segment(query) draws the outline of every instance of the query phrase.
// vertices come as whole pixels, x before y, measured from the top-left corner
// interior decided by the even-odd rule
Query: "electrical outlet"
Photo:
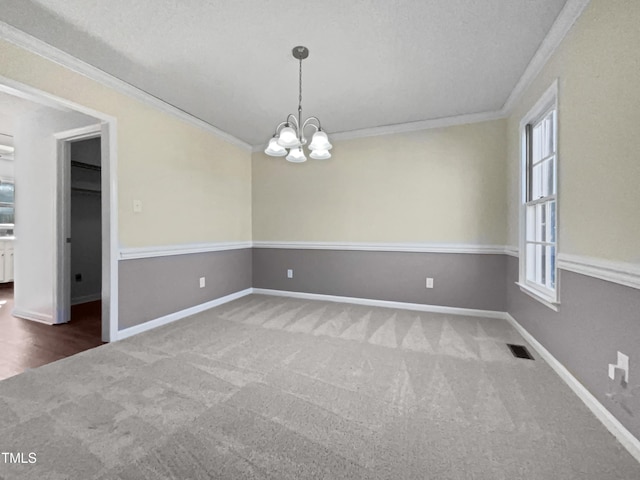
[[[134,213],[142,213],[142,201],[140,200],[133,200],[133,209]]]
[[[427,277],[426,280],[426,287],[427,289],[431,289],[434,288],[434,279],[429,277]]]
[[[608,374],[610,379],[614,380],[616,375],[616,370],[620,370],[623,375],[623,379],[626,385],[629,381],[629,357],[626,355],[618,351],[617,354],[617,364],[608,364]]]
[[[82,281],[82,275],[81,273],[77,273],[76,275],[75,273],[75,281],[80,282]]]
[[[293,277],[293,269],[288,269],[287,272],[287,278],[292,279]]]
[[[204,288],[205,286],[205,277],[200,277],[199,282],[199,284],[200,288]]]

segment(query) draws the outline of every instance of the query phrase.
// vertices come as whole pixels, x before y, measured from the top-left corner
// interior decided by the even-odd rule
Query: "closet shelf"
[[[71,166],[89,170],[93,171],[97,171],[99,172],[101,171],[101,167],[96,165],[93,165],[75,161],[71,161]]]

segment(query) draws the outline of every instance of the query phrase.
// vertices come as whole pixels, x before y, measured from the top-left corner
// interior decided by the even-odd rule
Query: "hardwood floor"
[[[83,304],[72,307],[70,323],[52,326],[18,318],[12,316],[13,304],[13,284],[0,285],[0,380],[19,374],[28,369],[38,367],[92,348],[104,344],[101,340],[101,302],[97,301]]]

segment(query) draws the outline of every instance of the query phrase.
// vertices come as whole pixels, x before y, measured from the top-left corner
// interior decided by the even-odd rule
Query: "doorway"
[[[52,146],[51,171],[46,165],[34,174],[39,180],[50,178],[53,183],[50,190],[46,187],[28,198],[41,197],[43,192],[53,192],[48,205],[54,204],[51,221],[43,221],[38,224],[50,225],[50,233],[44,232],[41,240],[48,243],[50,265],[37,280],[50,278],[49,296],[45,289],[33,305],[38,308],[18,308],[19,296],[16,290],[14,316],[49,324],[59,324],[69,320],[71,308],[83,307],[95,297],[101,313],[100,334],[102,341],[108,342],[117,340],[117,274],[118,270],[117,225],[117,186],[116,163],[117,130],[115,118],[51,94],[6,78],[0,78],[0,92],[5,93],[37,103],[42,106],[61,113],[56,117],[69,119],[75,115],[74,121],[60,122],[61,128],[56,129],[40,143]],[[94,207],[99,206],[100,216],[94,216],[93,221],[99,225],[100,238],[94,253],[98,252],[100,268],[80,273],[80,278],[75,276],[71,266],[71,248],[67,242],[71,238],[71,209],[73,204],[71,192],[71,149],[83,145],[86,140],[93,140],[98,143],[100,175],[92,174],[100,179],[84,190],[99,189],[100,193],[75,191],[78,195],[95,196],[89,202]],[[19,259],[22,239],[27,236],[20,233],[20,216],[16,233],[16,258]],[[89,287],[99,283],[98,290],[83,293],[72,288],[80,285]],[[20,271],[16,270],[16,286],[20,281]],[[82,116],[94,121],[75,121]],[[31,232],[28,226],[22,233]],[[22,255],[23,260],[30,255]],[[29,282],[21,283],[30,286]]]
[[[58,236],[58,263],[56,267],[58,279],[57,309],[55,323],[67,323],[71,321],[72,306],[101,300],[102,292],[101,263],[102,258],[101,233],[102,202],[101,187],[101,151],[100,124],[71,130],[55,134],[58,144],[58,195],[57,222],[59,226]]]
[[[107,342],[113,339],[109,321],[110,304],[104,300],[109,298],[109,286],[103,283],[109,280],[107,258],[104,250],[109,244],[102,233],[109,230],[109,217],[104,217],[109,210],[108,196],[103,195],[104,186],[108,184],[103,174],[103,157],[107,149],[103,140],[104,125],[97,124],[54,134],[58,143],[58,199],[57,216],[59,229],[57,235],[57,312],[56,323],[66,323],[74,320],[74,312],[84,318],[88,315],[102,317],[102,339]]]
[[[101,138],[96,137],[72,141],[70,147],[70,215],[71,253],[71,286],[70,291],[71,305],[75,305],[92,302],[101,299],[101,221],[102,214],[101,207]]]
[[[112,185],[110,124],[109,122],[59,103],[46,96],[41,98],[36,92],[26,93],[1,84],[5,79],[0,79],[0,176],[0,380],[100,345],[105,341],[112,341],[116,332],[111,326],[112,279],[112,244],[111,189],[103,196],[103,184]],[[69,289],[66,307],[57,302],[58,291],[65,291],[58,283],[58,270],[65,265],[57,251],[58,236],[63,232],[57,213],[65,204],[68,209],[70,232],[84,242],[72,255],[80,253],[80,258],[69,258],[70,275],[80,273],[77,283],[69,282],[70,287],[86,287]],[[67,147],[69,151],[68,179],[61,179],[65,172],[59,156]],[[64,195],[61,186],[74,188]],[[14,246],[16,251],[16,274],[14,278]],[[65,316],[69,323],[57,325]]]
[[[101,319],[102,281],[102,245],[101,164],[101,137],[97,136],[69,141],[70,154],[69,211],[70,238],[69,283],[70,321],[74,322],[91,318],[99,323]]]

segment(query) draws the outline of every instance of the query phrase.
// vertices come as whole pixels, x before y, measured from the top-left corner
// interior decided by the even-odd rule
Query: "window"
[[[12,181],[0,180],[0,237],[3,236],[13,235],[14,223],[14,185]]]
[[[522,180],[523,189],[521,214],[523,218],[520,245],[520,287],[552,308],[558,303],[558,287],[556,262],[557,252],[557,115],[556,88],[554,84],[532,111],[525,118],[521,124],[523,145]]]

